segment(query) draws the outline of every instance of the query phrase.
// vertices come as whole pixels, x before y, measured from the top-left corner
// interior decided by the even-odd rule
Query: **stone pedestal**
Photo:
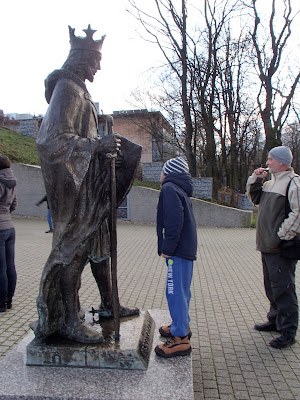
[[[96,345],[86,345],[61,338],[57,336],[51,337],[42,342],[35,338],[27,347],[27,354],[26,365],[33,365],[63,367],[111,368],[122,369],[129,369],[146,370],[148,366],[150,353],[152,345],[155,322],[147,310],[138,316],[126,318],[122,318],[120,333],[120,338],[117,342],[113,337],[114,331],[113,320],[109,320],[98,323],[94,323],[90,314],[86,313],[85,324],[91,327],[95,330],[101,330],[104,336],[104,342]]]
[[[170,323],[169,312],[160,310],[148,310],[156,325],[153,338],[153,342],[147,370],[114,369],[55,367],[26,365],[26,348],[32,341],[34,336],[31,332],[0,361],[0,400],[108,400],[193,400],[192,360],[191,356],[168,359],[159,358],[152,349],[163,340],[158,332],[159,326]],[[126,335],[121,324],[120,334]]]

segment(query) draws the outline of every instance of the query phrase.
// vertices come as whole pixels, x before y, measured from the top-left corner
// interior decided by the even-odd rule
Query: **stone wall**
[[[16,211],[15,209],[15,214],[26,216],[45,217],[47,212],[47,206],[45,202],[38,206],[34,205],[46,194],[41,169],[39,166],[35,166],[23,164],[12,164],[11,167],[13,172],[17,179],[17,200],[18,202]]]
[[[218,201],[223,203],[226,205],[230,205],[234,207],[236,207],[243,210],[253,210],[253,205],[249,199],[247,195],[248,194],[235,193],[231,191],[219,191],[218,194]]]
[[[148,162],[142,164],[142,179],[146,181],[155,182],[159,182],[162,170],[163,164],[162,162]]]
[[[248,210],[252,211],[253,209],[253,205],[249,199],[247,195],[248,194],[243,194],[245,195],[239,195],[238,198],[238,208],[244,210]]]
[[[45,191],[41,167],[22,164],[12,164],[12,169],[17,179],[17,192],[18,206],[14,213],[18,215],[41,217],[46,217],[47,208],[44,202],[39,208],[34,204],[38,201],[45,195]],[[193,198],[192,201],[197,224],[200,226],[240,227],[250,227],[252,211],[245,211],[230,207],[217,205],[206,201]],[[127,218],[133,222],[151,223],[156,224],[156,216],[157,202],[160,191],[141,187],[132,187],[128,197],[128,211],[126,215],[118,215],[122,218]]]
[[[193,195],[195,198],[208,199],[208,200],[212,199],[212,178],[205,178],[200,177],[196,178],[192,178],[194,187]],[[162,162],[154,162],[150,163],[142,163],[142,176],[143,180],[148,181],[155,182],[159,182],[162,170],[163,164]]]
[[[37,118],[33,118],[35,119],[28,119],[18,120],[19,124],[17,130],[25,136],[36,138],[38,133],[39,127],[39,119]]]
[[[192,198],[193,209],[196,220],[197,226],[229,227],[249,228],[251,225],[252,212],[241,210],[235,208],[214,204],[203,200]],[[156,211],[159,194],[158,190],[140,187],[133,187],[129,194],[129,205],[130,209],[129,213],[131,222],[156,223]]]
[[[200,199],[212,200],[212,188],[213,178],[210,178],[200,177],[198,178],[192,178],[194,189],[193,193],[193,197]]]

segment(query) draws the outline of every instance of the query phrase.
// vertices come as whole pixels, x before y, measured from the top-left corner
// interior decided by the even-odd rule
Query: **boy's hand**
[[[168,258],[171,257],[162,253],[161,256],[164,258]]]

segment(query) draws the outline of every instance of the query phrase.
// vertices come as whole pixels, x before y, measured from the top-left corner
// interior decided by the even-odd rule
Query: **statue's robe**
[[[56,70],[46,80],[46,96],[49,106],[40,128],[37,140],[37,146],[49,205],[54,225],[53,243],[51,252],[43,270],[37,302],[39,317],[38,323],[34,328],[36,336],[46,336],[59,331],[65,321],[65,311],[62,297],[61,276],[66,268],[76,268],[77,284],[78,288],[83,267],[78,269],[78,259],[85,259],[85,264],[91,259],[108,257],[109,246],[107,222],[110,214],[110,161],[101,150],[102,139],[98,136],[98,123],[96,110],[84,83],[73,73],[62,70]],[[118,157],[116,173],[117,193],[117,205],[121,203],[130,190],[141,155],[141,147],[122,137],[121,142],[121,156]],[[74,293],[74,301],[78,301],[78,294]]]

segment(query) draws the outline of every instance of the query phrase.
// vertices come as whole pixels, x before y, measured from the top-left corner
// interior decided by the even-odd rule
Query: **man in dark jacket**
[[[276,331],[282,334],[271,341],[270,346],[277,348],[284,348],[294,343],[298,325],[298,305],[295,282],[295,273],[297,260],[285,258],[280,255],[280,243],[284,240],[289,240],[300,234],[300,180],[291,166],[293,156],[289,148],[281,145],[270,150],[267,163],[272,178],[263,183],[268,174],[265,168],[257,168],[249,178],[247,183],[248,195],[252,202],[259,205],[256,240],[257,250],[261,251],[264,279],[265,292],[270,304],[267,322],[255,325],[255,329],[259,331]],[[286,205],[287,201],[291,211],[286,216]],[[287,188],[290,183],[289,189],[287,195]]]
[[[191,296],[190,288],[193,270],[193,262],[196,258],[197,244],[197,239],[196,224],[194,216],[190,197],[193,190],[192,181],[187,164],[182,158],[178,157],[167,161],[164,165],[161,177],[162,187],[159,199],[157,213],[158,254],[165,258],[168,271],[167,275],[166,296],[172,321],[172,325],[160,327],[159,332],[164,337],[170,338],[166,343],[155,347],[155,351],[157,355],[168,358],[178,356],[183,356],[191,353],[191,347],[190,340],[191,332],[189,326],[190,319],[189,314],[189,304]]]

